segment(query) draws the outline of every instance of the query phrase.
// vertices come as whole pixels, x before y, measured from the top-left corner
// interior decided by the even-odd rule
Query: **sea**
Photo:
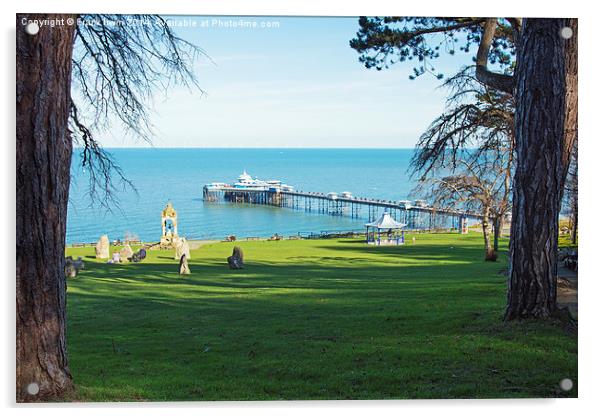
[[[222,239],[229,235],[243,237],[266,237],[277,233],[284,236],[361,229],[366,220],[300,211],[284,208],[257,205],[204,202],[202,196],[203,185],[213,182],[233,183],[243,171],[263,180],[278,179],[298,190],[313,192],[351,192],[354,196],[390,200],[411,199],[415,183],[410,174],[409,168],[414,149],[270,149],[230,148],[226,149],[190,148],[116,148],[106,149],[135,188],[122,187],[116,179],[115,202],[106,207],[98,198],[91,198],[89,190],[89,172],[81,168],[81,149],[74,149],[67,226],[67,244],[93,242],[106,233],[111,240],[129,238],[148,242],[158,241],[161,235],[161,211],[170,200],[177,212],[179,234],[190,239]]]

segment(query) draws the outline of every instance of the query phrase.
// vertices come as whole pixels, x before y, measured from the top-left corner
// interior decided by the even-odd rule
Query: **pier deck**
[[[307,192],[294,190],[252,189],[238,188],[230,186],[207,186],[203,188],[203,201],[217,203],[222,202],[243,203],[274,206],[334,216],[347,216],[358,219],[362,218],[368,221],[373,221],[381,215],[386,209],[395,220],[406,223],[409,229],[418,229],[425,228],[432,229],[453,228],[465,233],[468,220],[481,221],[483,216],[476,212],[429,206],[423,203],[418,204],[407,201],[398,201],[364,198],[347,195],[343,196],[332,193]]]

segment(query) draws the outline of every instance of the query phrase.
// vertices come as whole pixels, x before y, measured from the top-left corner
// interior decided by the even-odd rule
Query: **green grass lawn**
[[[507,323],[502,321],[506,293],[506,277],[498,272],[506,266],[506,252],[497,263],[483,263],[482,236],[475,234],[417,235],[415,244],[391,247],[369,247],[358,240],[317,240],[240,242],[245,254],[246,269],[237,271],[228,270],[225,259],[232,252],[233,243],[215,243],[192,251],[191,275],[181,277],[171,251],[150,251],[144,263],[111,265],[93,259],[93,248],[68,249],[67,255],[84,256],[87,268],[68,283],[68,346],[70,366],[77,388],[76,400],[106,401],[157,400],[395,399],[422,398],[576,397],[577,383],[577,336],[554,323],[538,322]],[[571,378],[575,384],[573,391],[564,394],[557,385],[562,378]]]

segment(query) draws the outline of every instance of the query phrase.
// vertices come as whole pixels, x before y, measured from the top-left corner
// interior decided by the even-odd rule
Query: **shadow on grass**
[[[455,301],[455,297],[464,296],[471,285],[479,288],[479,296],[490,297],[493,292],[502,300],[499,291],[505,288],[505,278],[497,274],[502,261],[495,264],[482,262],[482,251],[473,245],[450,250],[441,245],[424,243],[420,245],[387,247],[371,247],[361,244],[339,244],[314,247],[315,251],[307,255],[293,256],[276,253],[282,257],[269,261],[249,261],[248,255],[244,270],[229,270],[225,262],[214,259],[190,259],[189,264],[193,274],[180,277],[178,262],[170,256],[156,255],[159,260],[169,259],[170,263],[154,263],[152,256],[141,263],[107,264],[92,262],[87,264],[87,270],[78,276],[78,281],[89,280],[129,285],[130,290],[141,290],[143,296],[154,292],[163,285],[174,287],[205,289],[214,291],[218,288],[233,291],[232,295],[239,295],[239,291],[259,290],[316,291],[323,293],[337,291],[343,296],[349,296],[350,291],[381,296],[391,295],[395,290],[401,290],[400,298],[405,298],[410,294],[420,297],[431,296],[434,301]],[[337,256],[321,256],[316,254],[338,252],[345,255]],[[84,284],[74,283],[82,290],[93,290]],[[126,291],[114,296],[127,296]]]
[[[141,263],[113,265],[89,262],[79,277],[68,282],[68,341],[73,374],[91,399],[197,400],[407,398],[482,397],[554,397],[573,394],[557,392],[557,381],[567,376],[576,380],[576,338],[546,322],[506,323],[501,320],[505,298],[505,278],[496,274],[501,264],[482,263],[480,246],[462,246],[462,252],[446,250],[441,244],[375,248],[354,244],[315,246],[311,255],[296,255],[296,251],[276,252],[280,257],[272,261],[247,255],[246,269],[233,271],[217,258],[195,258],[190,261],[191,275],[179,276],[177,261],[161,255]],[[171,263],[151,262],[162,258],[170,259]]]
[[[499,264],[484,263],[480,261],[472,262],[466,259],[466,254],[440,255],[425,254],[429,251],[423,246],[414,250],[411,255],[383,248],[377,253],[381,259],[369,257],[307,256],[293,256],[277,261],[246,261],[244,270],[229,270],[225,262],[206,260],[189,260],[192,275],[180,276],[178,262],[170,257],[172,264],[148,262],[116,265],[93,263],[87,263],[87,271],[81,274],[79,279],[95,279],[137,283],[204,286],[217,286],[233,288],[294,289],[348,289],[371,290],[396,285],[433,286],[434,291],[439,284],[446,288],[450,285],[457,287],[472,282],[482,281],[484,274],[491,279],[488,283],[501,284],[505,279],[497,275]],[[400,261],[382,261],[383,254],[397,257]],[[445,263],[422,265],[423,260]]]

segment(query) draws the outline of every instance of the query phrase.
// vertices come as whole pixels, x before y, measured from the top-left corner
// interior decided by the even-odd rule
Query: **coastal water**
[[[146,241],[157,241],[161,233],[161,211],[169,200],[178,212],[179,234],[191,239],[220,239],[232,234],[242,237],[254,236],[263,237],[277,233],[285,236],[303,233],[360,229],[365,220],[314,214],[284,208],[244,205],[205,203],[202,199],[202,185],[212,182],[233,183],[243,170],[260,179],[278,179],[302,191],[329,192],[349,191],[355,196],[396,200],[408,198],[415,185],[409,177],[408,168],[414,149],[176,149],[154,148],[132,149],[108,149],[126,176],[136,187],[137,192],[120,188],[115,195],[120,206],[110,211],[96,203],[92,205],[88,193],[88,174],[81,169],[78,150],[74,150],[67,229],[67,243],[96,241],[101,234],[108,234],[111,240],[130,235]]]

